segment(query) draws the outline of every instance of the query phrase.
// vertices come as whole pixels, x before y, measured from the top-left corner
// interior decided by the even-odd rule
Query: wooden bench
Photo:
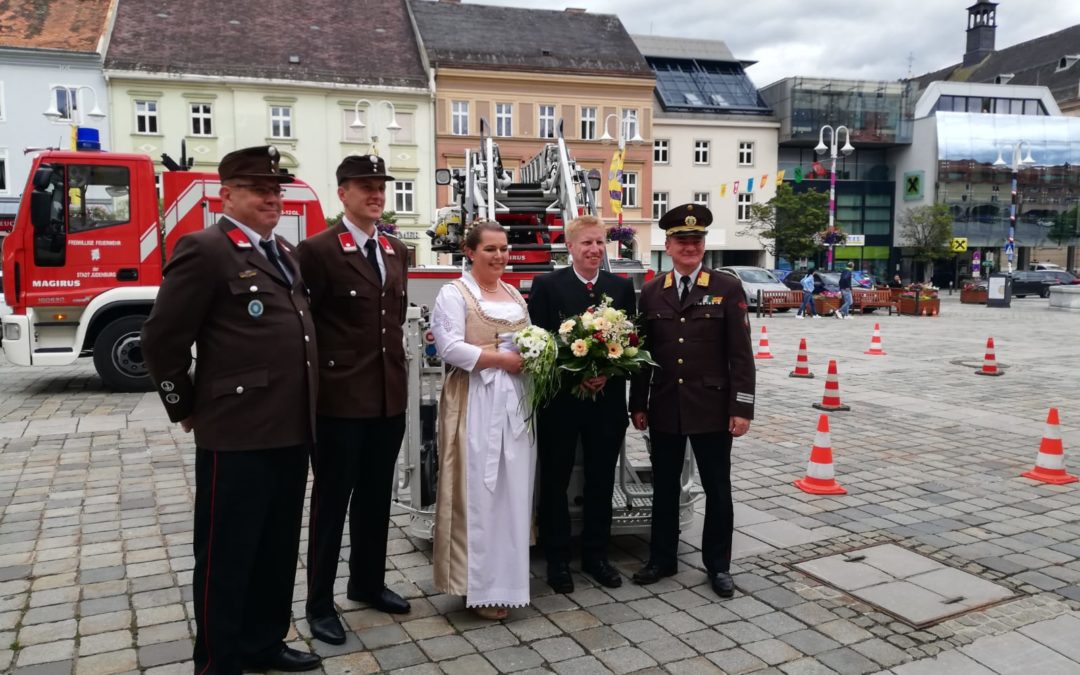
[[[853,289],[853,295],[852,310],[857,310],[864,315],[867,308],[888,308],[890,316],[897,310],[897,304],[889,289],[877,290],[873,290]]]
[[[763,313],[767,313],[770,318],[775,309],[788,308],[798,309],[802,303],[803,291],[788,290],[790,291],[759,291],[758,308],[757,315],[759,318]]]

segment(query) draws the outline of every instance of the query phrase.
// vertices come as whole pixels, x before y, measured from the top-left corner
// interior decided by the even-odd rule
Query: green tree
[[[1080,236],[1080,207],[1073,207],[1073,208],[1057,214],[1052,225],[1049,230],[1048,234],[1048,238],[1059,246],[1074,244],[1078,236]]]
[[[947,204],[937,203],[929,206],[913,207],[906,210],[900,219],[901,233],[907,244],[913,250],[913,259],[923,264],[925,282],[933,277],[934,261],[951,256],[949,245],[952,238],[952,230],[953,216]]]
[[[814,236],[825,229],[828,217],[828,195],[814,190],[798,193],[794,192],[790,184],[785,182],[778,185],[775,196],[764,204],[750,204],[750,223],[737,234],[741,236],[755,236],[766,250],[774,256],[784,256],[791,260],[814,257],[822,248]]]

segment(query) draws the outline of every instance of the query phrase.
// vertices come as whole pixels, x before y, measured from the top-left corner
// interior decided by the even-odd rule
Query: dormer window
[[[994,82],[996,84],[1007,84],[1013,79],[1014,75],[1013,73],[1003,73],[996,76]]]
[[[1074,65],[1080,58],[1080,54],[1072,54],[1061,57],[1055,72],[1059,72],[1067,69]]]

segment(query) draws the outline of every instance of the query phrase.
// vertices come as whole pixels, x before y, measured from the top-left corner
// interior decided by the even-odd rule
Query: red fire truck
[[[215,223],[221,212],[218,174],[189,171],[184,157],[179,164],[166,157],[166,164],[178,169],[155,175],[153,162],[149,156],[96,151],[44,151],[35,158],[12,233],[3,241],[3,297],[13,311],[2,318],[2,347],[8,362],[21,366],[70,365],[81,357],[92,357],[97,371],[108,387],[123,391],[148,390],[151,386],[140,348],[140,329],[156,297],[164,264],[180,237]],[[285,185],[283,216],[276,232],[295,242],[327,227],[315,190],[299,181]],[[161,200],[156,179],[160,178]]]

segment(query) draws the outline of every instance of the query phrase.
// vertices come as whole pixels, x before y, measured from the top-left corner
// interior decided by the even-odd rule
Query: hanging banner
[[[776,177],[776,181],[777,185],[781,184],[783,182],[785,174],[785,170],[779,170],[777,173]]]
[[[746,185],[746,192],[749,193],[753,191],[754,179],[752,177],[747,180]]]
[[[609,173],[609,199],[612,213],[616,215],[621,215],[622,211],[622,200],[623,196],[622,187],[623,159],[623,152],[617,149],[612,156]]]

